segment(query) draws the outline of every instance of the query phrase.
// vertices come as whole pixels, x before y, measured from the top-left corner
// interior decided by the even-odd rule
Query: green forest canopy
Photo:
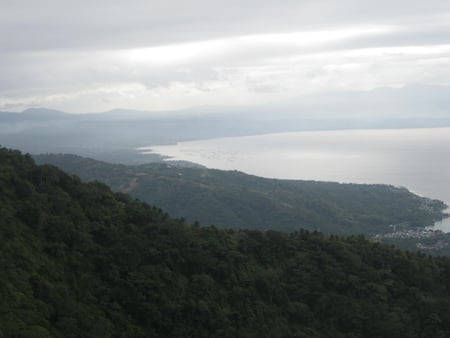
[[[241,228],[265,230],[270,229],[290,232],[302,228],[336,234],[374,234],[392,231],[391,224],[409,227],[432,225],[435,220],[442,218],[442,211],[445,207],[444,203],[417,196],[405,189],[386,185],[343,184],[329,182],[267,179],[249,175],[240,172],[215,170],[197,167],[181,167],[168,164],[157,163],[135,166],[127,166],[102,162],[73,155],[49,154],[35,156],[37,163],[49,163],[57,166],[66,171],[77,175],[86,181],[102,181],[116,191],[124,192],[165,210],[172,216],[185,219],[190,222],[198,221],[204,225],[213,224],[221,227]]]
[[[205,227],[173,219],[159,209],[133,199],[122,193],[114,193],[102,183],[85,183],[49,165],[36,166],[28,155],[2,148],[0,152],[0,258],[2,269],[0,276],[0,337],[305,337],[448,337],[450,333],[450,259],[402,251],[365,240],[362,236],[336,237],[303,230],[289,234],[274,231],[220,230],[213,226]]]

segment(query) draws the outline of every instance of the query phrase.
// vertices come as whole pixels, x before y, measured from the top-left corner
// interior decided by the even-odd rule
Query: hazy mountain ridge
[[[38,163],[50,163],[87,181],[97,180],[107,184],[115,191],[121,191],[164,209],[175,217],[182,217],[191,222],[198,221],[203,224],[213,224],[224,227],[293,231],[303,228],[337,234],[353,234],[357,233],[374,234],[392,231],[390,224],[400,224],[405,227],[432,225],[434,221],[440,219],[445,205],[441,202],[419,197],[402,188],[383,185],[365,185],[324,182],[266,179],[234,171],[225,171],[202,168],[188,168],[162,163],[135,166],[117,165],[71,155],[46,154],[33,156]]]
[[[43,109],[35,109],[21,113],[0,113],[0,144],[30,153],[53,152],[62,152],[94,157],[99,159],[117,163],[145,163],[149,161],[160,161],[161,157],[157,155],[142,155],[135,149],[139,147],[158,144],[172,144],[176,142],[230,136],[240,136],[295,129],[290,122],[283,119],[278,120],[262,121],[242,118],[240,113],[208,116],[182,115],[153,116],[144,112],[129,111],[125,110],[121,111],[90,114],[69,114]]]
[[[289,235],[271,231],[228,231],[188,224],[170,218],[160,210],[134,200],[123,194],[113,194],[105,185],[98,183],[83,183],[51,166],[36,166],[30,158],[15,151],[0,148],[0,255],[4,264],[0,280],[1,306],[0,317],[0,335],[7,337],[171,337],[233,337],[347,337],[351,336],[376,337],[445,337],[450,334],[449,297],[450,260],[405,252],[367,241],[360,237],[341,238],[302,231]]]
[[[31,153],[73,153],[115,163],[136,164],[162,160],[158,155],[142,155],[135,148],[146,146],[168,144],[184,141],[285,132],[321,130],[417,128],[450,126],[450,118],[447,112],[449,87],[435,86],[409,86],[401,89],[383,88],[366,92],[328,92],[326,101],[313,95],[301,97],[298,101],[289,101],[274,105],[235,107],[206,106],[180,110],[153,112],[119,109],[101,113],[69,114],[45,108],[33,108],[20,113],[0,112],[0,144]],[[432,114],[430,110],[429,95],[433,95]]]

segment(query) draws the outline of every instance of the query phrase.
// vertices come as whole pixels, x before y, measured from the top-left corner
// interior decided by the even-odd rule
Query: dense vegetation
[[[361,236],[342,238],[304,231],[288,234],[273,231],[227,230],[188,224],[169,217],[159,209],[132,199],[121,193],[113,193],[102,183],[85,183],[51,166],[36,166],[30,157],[11,150],[0,149],[0,258],[2,269],[0,280],[0,337],[295,337],[448,337],[450,333],[450,259],[441,257],[434,258],[418,253],[409,253],[367,241]]]
[[[114,190],[128,193],[133,196],[164,209],[172,216],[185,218],[191,222],[198,221],[203,224],[212,224],[222,227],[245,228],[268,230],[294,231],[302,228],[336,234],[371,234],[391,231],[389,225],[394,224],[408,227],[432,225],[435,220],[442,217],[441,211],[446,208],[442,202],[434,201],[414,195],[405,189],[384,185],[365,185],[324,182],[280,180],[260,178],[234,171],[224,171],[195,167],[182,167],[158,163],[135,166],[116,165],[71,155],[39,155],[34,158],[40,163],[51,163],[88,181],[98,180],[107,184]]]

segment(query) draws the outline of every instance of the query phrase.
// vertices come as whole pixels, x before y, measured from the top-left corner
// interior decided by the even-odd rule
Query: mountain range
[[[141,154],[136,148],[155,145],[172,144],[178,142],[223,137],[243,136],[284,132],[322,130],[415,128],[450,126],[450,119],[447,113],[449,87],[410,86],[401,89],[383,88],[374,91],[357,93],[352,92],[328,93],[326,101],[313,96],[303,97],[301,102],[286,102],[276,105],[249,107],[224,107],[206,106],[174,111],[149,112],[124,109],[117,109],[103,113],[87,112],[80,114],[71,114],[44,108],[31,108],[20,113],[12,112],[0,112],[0,144],[31,153],[70,153],[114,163],[135,164],[147,163],[151,161],[161,161],[161,156],[154,154]]]

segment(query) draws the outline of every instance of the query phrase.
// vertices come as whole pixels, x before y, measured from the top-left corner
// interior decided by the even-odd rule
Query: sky
[[[166,111],[197,107],[258,106],[284,104],[296,105],[313,100],[319,102],[336,97],[349,103],[358,94],[376,93],[374,97],[382,100],[385,90],[404,93],[405,102],[419,94],[424,100],[448,96],[450,85],[450,1],[446,0],[257,0],[167,0],[163,1],[145,0],[122,1],[114,0],[0,0],[0,111],[19,111],[31,107],[46,107],[73,113],[99,112],[119,108],[153,111]]]

